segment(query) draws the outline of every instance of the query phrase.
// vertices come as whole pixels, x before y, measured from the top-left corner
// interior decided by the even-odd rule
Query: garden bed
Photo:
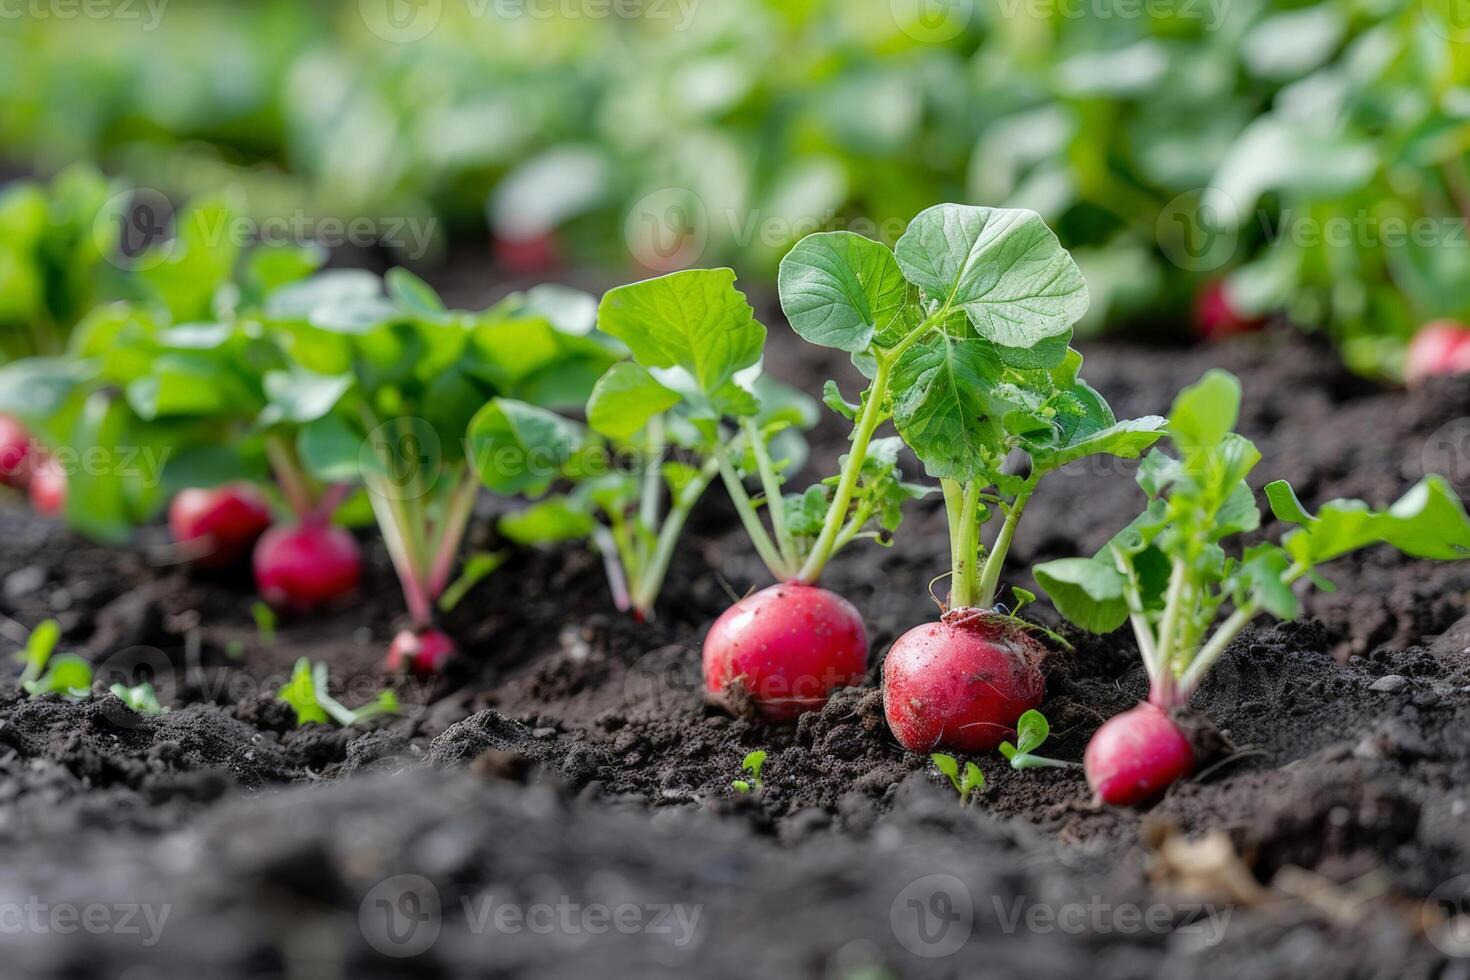
[[[371,543],[362,603],[259,636],[248,584],[168,566],[161,533],[124,552],[88,544],[15,508],[0,513],[0,602],[25,627],[56,615],[71,645],[112,669],[151,665],[169,714],[143,719],[109,698],[76,705],[0,692],[0,903],[145,903],[170,909],[154,944],[123,930],[0,929],[1,954],[17,976],[118,975],[135,962],[150,976],[791,975],[852,977],[1003,974],[1428,975],[1444,952],[1423,938],[1425,900],[1467,867],[1470,769],[1470,563],[1429,563],[1370,548],[1326,568],[1341,591],[1308,597],[1309,619],[1242,633],[1195,701],[1228,734],[1236,751],[1147,810],[1096,808],[1078,770],[1010,770],[996,753],[978,759],[989,785],[966,809],[921,756],[904,752],[887,731],[875,683],[882,653],[900,632],[935,615],[927,584],[949,548],[942,501],[914,503],[893,549],[854,547],[831,565],[822,582],[863,608],[875,657],[867,682],[785,729],[734,719],[702,704],[698,654],[702,633],[731,599],[768,581],[723,496],[709,493],[695,513],[651,625],[614,615],[597,560],[581,550],[519,553],[460,603],[447,625],[468,654],[432,685],[400,680],[405,715],[356,729],[296,727],[290,710],[270,697],[300,656],[326,661],[354,704],[382,683],[377,667],[402,603],[381,543]],[[1470,492],[1465,430],[1470,380],[1442,380],[1405,395],[1354,380],[1327,351],[1284,332],[1187,352],[1084,342],[1089,380],[1124,417],[1166,412],[1175,392],[1213,365],[1238,373],[1247,391],[1239,430],[1262,448],[1261,477],[1289,479],[1305,500],[1358,496],[1382,506],[1430,468]],[[1060,626],[1043,602],[1031,609],[1076,646],[1048,661],[1049,756],[1077,760],[1096,726],[1142,698],[1148,685],[1127,630],[1096,639]],[[1111,461],[1050,479],[1031,504],[1008,567],[1093,552],[1137,512],[1141,497],[1126,463]],[[846,363],[775,328],[766,364],[809,392]],[[476,919],[487,897],[524,911],[542,904],[573,907],[573,922],[542,931]],[[597,932],[576,916],[593,906],[640,909],[635,928]],[[845,434],[831,417],[812,435],[815,471],[830,472]],[[729,787],[749,751],[767,750],[763,791],[743,797]],[[381,923],[398,908],[420,925],[389,935]],[[504,503],[484,497],[474,535]]]

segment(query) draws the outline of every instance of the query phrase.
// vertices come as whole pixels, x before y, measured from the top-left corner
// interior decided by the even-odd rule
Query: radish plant
[[[741,769],[749,778],[733,780],[731,786],[737,793],[748,794],[754,791],[758,792],[764,787],[761,775],[768,753],[764,750],[754,750],[746,755],[742,762]]]
[[[1035,751],[1042,746],[1050,735],[1050,726],[1045,716],[1039,710],[1031,709],[1023,713],[1016,723],[1017,739],[1015,744],[1003,740],[998,749],[1014,769],[1020,770],[1030,768],[1077,768],[1077,763],[1062,761],[1036,755]]]
[[[1197,757],[1187,732],[1195,723],[1184,715],[1194,694],[1234,638],[1261,613],[1289,620],[1303,613],[1294,585],[1304,580],[1328,587],[1317,566],[1351,551],[1382,542],[1414,557],[1446,560],[1470,557],[1470,521],[1460,500],[1442,477],[1427,476],[1382,512],[1358,500],[1332,500],[1312,516],[1283,480],[1268,484],[1264,490],[1275,518],[1293,526],[1277,544],[1266,542],[1247,547],[1237,558],[1223,550],[1226,540],[1258,529],[1261,513],[1246,479],[1261,457],[1254,444],[1233,431],[1240,407],[1240,383],[1226,372],[1214,370],[1178,395],[1166,427],[1177,457],[1155,450],[1142,461],[1136,479],[1149,500],[1145,511],[1091,558],[1070,558],[1036,565],[1035,576],[1064,616],[1082,629],[1102,633],[1130,623],[1150,680],[1149,700],[1101,726],[1083,758],[1089,783],[1103,802],[1128,804],[1149,800],[1192,771]]]
[[[958,794],[961,806],[967,806],[985,786],[985,778],[982,772],[974,762],[966,762],[962,771],[957,759],[953,756],[943,753],[934,753],[929,757],[936,768],[949,782]]]
[[[334,722],[345,727],[376,717],[398,713],[400,706],[395,694],[388,690],[381,691],[368,703],[355,709],[349,709],[329,694],[329,672],[326,663],[314,663],[302,656],[295,664],[290,678],[276,693],[276,698],[291,706],[296,715],[297,725]]]
[[[1043,475],[1097,452],[1134,458],[1158,438],[1161,418],[1119,422],[1098,394],[1078,378],[1082,358],[1068,347],[1073,325],[1087,310],[1087,291],[1079,269],[1039,217],[1030,211],[939,205],[918,214],[893,249],[843,231],[808,236],[781,262],[781,301],[795,331],[809,341],[847,351],[871,382],[856,406],[845,406],[856,422],[853,443],[829,510],[798,576],[804,582],[842,539],[850,495],[859,487],[875,429],[891,418],[900,436],[942,486],[950,525],[951,579],[943,620],[902,636],[890,651],[884,666],[885,709],[896,738],[912,751],[993,749],[1010,732],[1021,713],[1039,703],[1044,689],[1038,663],[1044,651],[1017,619],[995,611],[1003,565],[1018,522]],[[989,548],[981,543],[980,526],[997,515],[1002,525]],[[827,402],[845,407],[830,384]],[[1012,456],[1026,457],[1020,470],[1007,466]]]

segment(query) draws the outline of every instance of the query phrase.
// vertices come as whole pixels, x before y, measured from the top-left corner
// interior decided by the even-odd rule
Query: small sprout
[[[168,709],[160,705],[156,692],[150,683],[144,682],[132,687],[119,683],[113,684],[110,688],[111,693],[118,697],[128,708],[140,715],[155,716],[165,713]]]
[[[381,691],[367,704],[355,709],[348,709],[328,694],[329,678],[327,665],[323,663],[314,664],[305,656],[296,662],[290,679],[277,693],[276,697],[291,706],[296,712],[298,726],[312,722],[326,724],[330,719],[344,726],[349,726],[376,716],[397,713],[400,705],[393,691]]]
[[[446,588],[438,601],[439,611],[445,613],[451,612],[472,588],[504,564],[511,554],[507,551],[487,552],[480,551],[471,554],[465,559],[460,576]]]
[[[56,620],[45,620],[30,633],[25,649],[18,655],[25,665],[17,684],[31,697],[49,693],[56,693],[67,699],[79,700],[89,696],[93,672],[91,663],[73,653],[52,657],[60,637],[60,629]]]
[[[746,755],[742,763],[742,770],[749,774],[749,780],[740,779],[732,782],[732,786],[738,793],[747,794],[754,790],[758,791],[764,786],[760,777],[767,755],[766,750],[755,750]]]
[[[1050,733],[1049,723],[1041,712],[1031,709],[1022,714],[1017,723],[1017,745],[1005,740],[999,747],[1000,752],[1010,763],[1013,768],[1018,770],[1039,767],[1072,768],[1079,764],[1037,756],[1032,753],[1046,741]]]
[[[958,794],[962,805],[968,805],[985,784],[985,777],[975,762],[966,762],[962,775],[958,762],[954,756],[942,753],[934,753],[929,757],[937,769],[947,778]]]
[[[251,612],[256,624],[259,637],[262,645],[269,647],[274,645],[276,640],[277,618],[275,611],[265,602],[257,601],[251,606]]]

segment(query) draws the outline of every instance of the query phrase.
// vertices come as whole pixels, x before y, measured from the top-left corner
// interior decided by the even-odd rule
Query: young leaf
[[[1273,482],[1264,489],[1274,514],[1280,520],[1300,526],[1283,537],[1283,546],[1296,559],[1312,566],[1374,543],[1386,543],[1414,557],[1449,560],[1470,556],[1470,520],[1461,501],[1443,478],[1432,474],[1419,481],[1386,511],[1373,511],[1366,503],[1356,500],[1332,500],[1322,506],[1315,518],[1306,512],[1285,480]]]
[[[891,343],[898,339],[909,288],[891,251],[882,244],[851,232],[814,233],[804,238],[781,260],[778,277],[781,305],[795,333],[811,343],[852,353],[867,351],[876,337]]]
[[[596,383],[586,406],[587,422],[596,431],[613,439],[629,439],[645,427],[653,417],[673,407],[680,399],[679,394],[661,384],[641,365],[629,362],[621,362],[612,366]]]
[[[146,716],[156,716],[168,711],[160,704],[155,690],[150,683],[145,682],[131,687],[116,682],[108,689],[116,696],[131,710],[138,714]]]
[[[485,405],[469,424],[467,439],[475,470],[484,484],[498,493],[536,495],[543,494],[553,481],[564,473],[586,444],[584,433],[573,423],[549,411],[512,399],[498,398]]]
[[[973,339],[965,340],[937,331],[907,350],[898,361],[893,378],[895,424],[903,438],[919,457],[930,476],[966,481],[990,473],[997,462],[991,453],[1002,444],[1004,434],[1003,419],[1013,406],[998,394],[998,379],[1003,369],[992,345]]]
[[[932,301],[965,312],[980,337],[1005,347],[1028,349],[1047,339],[1066,335],[1087,310],[1088,294],[1081,272],[1044,221],[1033,211],[940,204],[919,213],[899,240],[894,252],[904,275]]]

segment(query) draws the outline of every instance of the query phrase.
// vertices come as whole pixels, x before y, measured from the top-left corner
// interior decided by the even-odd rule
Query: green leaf
[[[1020,754],[1029,754],[1040,748],[1049,736],[1050,730],[1048,721],[1042,713],[1034,709],[1029,709],[1017,720],[1017,746]]]
[[[443,592],[437,604],[440,611],[446,613],[452,611],[474,586],[498,569],[509,559],[509,551],[487,552],[481,551],[472,553],[465,560],[460,574]]]
[[[1125,597],[1127,581],[1120,571],[1097,558],[1067,558],[1038,564],[1033,569],[1033,576],[1063,616],[1078,627],[1093,633],[1108,633],[1128,620],[1128,608]]]
[[[1014,407],[1000,398],[995,391],[1002,368],[992,345],[975,339],[960,339],[936,331],[905,351],[894,369],[891,388],[894,393],[893,419],[902,437],[920,458],[930,476],[966,481],[988,472],[1004,451],[1004,415]]]
[[[781,305],[795,333],[810,343],[854,353],[868,350],[876,337],[891,344],[902,335],[902,319],[909,288],[892,253],[885,245],[849,231],[814,233],[803,238],[780,262],[778,281]]]
[[[85,534],[107,542],[119,543],[126,540],[133,523],[127,481],[121,465],[75,466],[67,473],[66,518],[69,525]],[[136,441],[128,434],[132,413],[124,400],[105,390],[99,390],[88,396],[69,443],[80,451],[96,447],[112,448],[135,445]]]
[[[406,269],[395,266],[386,273],[385,282],[390,298],[408,311],[434,318],[445,312],[445,306],[441,298],[426,282]]]
[[[646,368],[681,368],[689,373],[701,392],[712,397],[731,382],[737,372],[758,362],[765,340],[765,328],[754,319],[754,312],[741,292],[734,288],[735,274],[730,268],[679,272],[609,290],[599,304],[598,325],[604,332],[625,342],[638,362]]]
[[[58,621],[51,619],[47,619],[38,624],[28,635],[26,646],[21,655],[25,663],[25,674],[33,679],[41,674],[60,640],[61,632]]]
[[[843,397],[836,381],[829,379],[824,383],[822,398],[824,404],[838,414],[850,421],[855,421],[860,410],[860,406],[846,401]]]
[[[327,713],[318,702],[315,678],[310,659],[303,657],[296,661],[290,679],[276,693],[276,698],[291,706],[295,711],[297,725],[309,723],[327,723],[329,719]]]
[[[661,384],[641,365],[630,362],[621,362],[614,365],[598,380],[587,403],[586,412],[588,424],[596,431],[611,438],[627,440],[643,429],[653,417],[673,407],[680,399],[679,394]]]
[[[544,493],[553,481],[565,473],[586,444],[584,432],[577,425],[547,410],[510,399],[498,398],[485,405],[470,423],[467,437],[475,470],[486,487],[498,493],[536,496]]]
[[[351,387],[354,379],[351,375],[321,375],[294,365],[290,371],[267,371],[262,383],[269,403],[260,420],[267,427],[282,422],[302,424],[316,421],[331,411]]]
[[[51,658],[45,673],[38,679],[24,682],[23,686],[28,695],[33,697],[48,693],[55,693],[67,699],[82,699],[89,695],[94,673],[92,663],[75,654],[62,654]]]
[[[325,483],[356,483],[362,478],[361,466],[364,438],[340,415],[328,414],[301,427],[296,440],[297,451],[308,474]]]
[[[499,530],[509,540],[522,545],[542,545],[584,539],[592,533],[595,523],[585,508],[576,500],[563,496],[556,496],[531,505],[521,510],[501,517],[498,523]]]
[[[918,286],[929,300],[964,311],[980,336],[1006,348],[1030,348],[1047,339],[1070,335],[1071,326],[1084,316],[1089,300],[1081,271],[1040,217],[1033,211],[944,204],[924,210],[914,219],[896,245],[896,259],[907,279]]]
[[[1137,459],[1164,434],[1165,420],[1157,416],[1146,416],[1139,419],[1120,422],[1082,437],[1055,450],[1032,453],[1033,464],[1042,472],[1053,470],[1079,459],[1094,455],[1104,454],[1126,459]]]
[[[168,710],[161,706],[152,684],[145,682],[131,687],[115,682],[108,690],[117,697],[131,710],[138,714],[146,716],[157,716]]]
[[[1302,613],[1302,605],[1290,586],[1284,580],[1291,562],[1287,555],[1280,547],[1266,543],[1254,547],[1247,552],[1238,571],[1241,586],[1236,597],[1237,605],[1248,599],[1254,599],[1271,615],[1284,620],[1297,619]]]
[[[1286,483],[1279,480],[1267,486],[1266,493],[1276,518],[1301,525],[1283,537],[1283,547],[1297,560],[1311,566],[1372,544],[1386,543],[1413,557],[1448,560],[1470,557],[1470,520],[1459,497],[1442,477],[1431,475],[1418,482],[1386,511],[1375,511],[1361,500],[1333,500],[1323,505],[1315,517],[1309,516]]]
[[[932,753],[929,758],[941,774],[947,777],[956,790],[960,791],[961,787],[958,762],[953,756],[942,753]]]
[[[1228,372],[1212,368],[1196,383],[1183,389],[1176,398],[1168,422],[1170,436],[1182,451],[1208,450],[1220,444],[1236,425],[1241,398],[1241,388],[1238,380]]]

